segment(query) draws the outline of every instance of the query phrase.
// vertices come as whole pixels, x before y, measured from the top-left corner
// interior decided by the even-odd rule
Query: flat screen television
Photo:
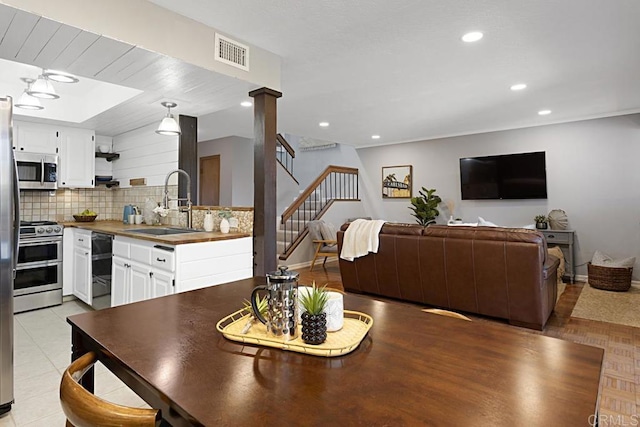
[[[507,199],[547,199],[545,152],[532,152],[506,155],[466,158],[460,158],[460,171],[462,200]]]

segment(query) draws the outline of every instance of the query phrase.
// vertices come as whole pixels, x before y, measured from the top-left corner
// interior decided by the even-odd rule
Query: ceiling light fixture
[[[53,86],[49,80],[44,75],[40,75],[37,80],[33,83],[27,91],[28,94],[34,97],[46,99],[58,99],[60,95],[57,95]]]
[[[46,77],[50,80],[62,83],[76,83],[80,80],[75,76],[71,74],[61,71],[47,69],[44,70],[42,75]]]
[[[327,122],[320,122],[319,125],[321,127],[328,127],[329,125],[329,123]]]
[[[551,114],[551,110],[541,110],[537,113],[542,116],[543,115],[547,115]]]
[[[251,107],[253,105],[252,102],[248,101],[244,101],[239,104],[243,107]]]
[[[463,41],[469,43],[478,41],[483,38],[483,33],[481,32],[470,32],[463,35],[462,38]]]
[[[523,83],[519,83],[511,86],[510,89],[513,91],[519,91],[524,89],[527,88],[527,85]]]
[[[371,138],[375,140],[380,139],[380,135],[372,135]]]
[[[41,104],[39,99],[28,94],[31,84],[36,80],[29,78],[21,78],[21,80],[27,84],[27,87],[22,94],[18,100],[14,105],[18,108],[30,110],[41,110],[45,108]]]
[[[181,129],[178,123],[171,112],[171,108],[177,107],[177,104],[172,102],[163,102],[160,104],[168,109],[167,115],[162,121],[156,131],[158,134],[174,136],[181,135]]]

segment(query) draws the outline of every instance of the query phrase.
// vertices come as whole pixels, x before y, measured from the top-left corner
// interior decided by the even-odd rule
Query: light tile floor
[[[10,413],[0,417],[0,427],[12,426],[40,426],[45,427],[65,425],[65,418],[60,405],[58,392],[61,375],[70,363],[71,349],[71,329],[65,317],[91,310],[89,307],[74,299],[59,306],[14,315],[14,394],[15,402]],[[96,367],[95,382],[95,394],[108,401],[134,407],[146,407],[145,402],[134,393],[108,370],[98,363]]]

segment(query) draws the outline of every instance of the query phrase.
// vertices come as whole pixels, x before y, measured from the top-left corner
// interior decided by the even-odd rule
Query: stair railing
[[[359,193],[358,168],[330,165],[319,175],[281,216],[281,221],[284,238],[284,250],[280,257],[281,261],[287,259],[308,233],[306,225],[310,221],[319,219],[335,201],[352,201],[359,200]]]
[[[286,140],[281,134],[277,134],[276,143],[276,159],[296,183],[299,184],[294,175],[293,166],[293,162],[295,157],[295,153],[294,149],[290,146]]]

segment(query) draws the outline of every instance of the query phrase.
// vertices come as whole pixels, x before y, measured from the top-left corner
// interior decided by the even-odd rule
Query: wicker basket
[[[95,220],[98,215],[73,215],[75,221],[80,222],[91,222]]]
[[[604,290],[615,291],[627,291],[630,289],[632,276],[633,267],[616,267],[598,266],[588,263],[588,282],[591,287]]]

